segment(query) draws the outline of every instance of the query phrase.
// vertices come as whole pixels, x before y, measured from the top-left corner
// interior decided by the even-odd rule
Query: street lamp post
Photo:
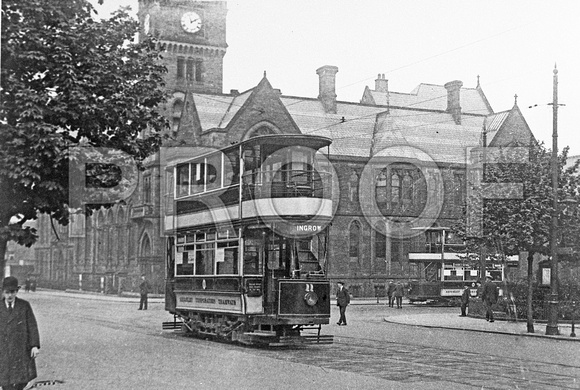
[[[557,95],[558,75],[558,71],[555,65],[553,72],[553,134],[552,136],[553,140],[551,160],[552,186],[552,193],[553,209],[551,219],[551,235],[550,242],[551,262],[550,285],[550,292],[548,300],[548,320],[546,328],[546,335],[559,335],[558,324],[559,309],[558,292],[558,254],[557,250],[558,242],[558,186],[559,172],[558,161],[557,130],[558,94]]]

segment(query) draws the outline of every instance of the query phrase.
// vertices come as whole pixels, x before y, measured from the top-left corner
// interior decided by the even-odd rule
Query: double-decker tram
[[[466,247],[463,241],[455,236],[450,228],[444,227],[431,227],[427,228],[413,228],[425,231],[425,252],[409,253],[409,263],[415,265],[416,274],[414,275],[415,279],[410,280],[408,298],[413,303],[452,303],[462,296],[463,286],[469,286],[471,296],[477,296],[477,283],[481,281],[479,263],[477,256],[470,256],[466,251]],[[499,262],[495,262],[490,259],[486,259],[486,276],[491,276],[494,282],[500,282],[504,280],[504,266]]]
[[[331,168],[329,164],[320,163],[324,158],[320,151],[332,142],[326,137],[299,135],[264,135],[252,138],[223,149],[201,154],[173,164],[167,171],[173,177],[172,206],[165,214],[167,249],[166,310],[173,314],[186,333],[249,344],[286,345],[308,342],[331,343],[334,337],[321,334],[321,326],[330,322],[330,284],[326,276],[328,229],[333,213]]]

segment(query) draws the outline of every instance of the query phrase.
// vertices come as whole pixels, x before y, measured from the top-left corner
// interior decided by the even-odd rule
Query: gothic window
[[[177,78],[179,79],[183,79],[185,76],[185,59],[183,58],[177,58]]]
[[[375,179],[375,199],[378,207],[386,212],[399,212],[403,211],[420,212],[424,207],[426,200],[426,183],[423,175],[420,169],[413,165],[409,164],[393,164],[377,172]]]
[[[142,257],[146,257],[151,256],[151,242],[149,237],[146,233],[143,237],[141,244],[140,252],[140,256]]]
[[[355,170],[352,170],[351,174],[349,178],[349,192],[350,200],[354,202],[357,198],[358,192],[358,184],[359,178]]]
[[[402,197],[403,201],[411,201],[413,192],[413,181],[408,171],[407,170],[404,174],[402,182]]]
[[[400,193],[401,187],[400,189],[401,181],[399,176],[395,171],[391,177],[391,192],[390,201],[394,204],[398,204],[400,200]]]
[[[463,172],[456,172],[454,175],[454,182],[455,186],[454,191],[454,203],[456,207],[460,207],[464,204],[465,198],[465,176]]]
[[[258,128],[250,131],[244,138],[247,139],[263,135],[276,134],[276,132],[271,128],[267,126],[262,126]]]
[[[201,82],[203,75],[203,63],[200,59],[178,57],[177,60],[177,68],[176,77],[179,79],[184,79],[191,81]]]
[[[186,80],[191,81],[195,80],[194,79],[195,69],[195,63],[193,59],[189,58],[188,57],[186,64]]]
[[[410,175],[409,171],[405,171],[403,177],[402,181],[401,190],[402,208],[405,210],[409,210],[411,206],[413,199],[413,180]]]
[[[380,204],[382,203],[386,203],[388,198],[387,197],[387,182],[386,169],[385,169],[381,171],[377,177],[376,182],[376,202]]]
[[[386,256],[386,235],[381,232],[381,227],[382,226],[378,225],[375,228],[375,241],[374,245],[375,253],[375,257],[380,258],[385,258]]]
[[[391,249],[390,253],[391,257],[391,262],[396,263],[402,264],[402,258],[401,254],[402,248],[402,240],[401,240],[397,238],[392,238],[391,243]]]
[[[172,110],[172,130],[173,132],[177,132],[179,126],[183,108],[183,100],[179,99],[176,99],[173,105]]]
[[[145,175],[143,178],[143,202],[146,203],[151,203],[151,175]]]
[[[360,229],[361,231],[360,224],[356,221],[351,224],[349,232],[349,257],[354,258],[358,258],[360,251]]]
[[[202,81],[203,73],[202,61],[201,60],[197,60],[195,64],[195,81],[201,82]]]

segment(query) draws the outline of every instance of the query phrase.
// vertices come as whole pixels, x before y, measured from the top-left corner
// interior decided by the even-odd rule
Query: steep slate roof
[[[502,112],[493,114],[488,116],[486,121],[485,126],[487,133],[487,138],[488,142],[491,141],[503,125],[510,114],[510,109]]]
[[[365,94],[370,94],[372,101],[377,105],[417,108],[445,111],[447,108],[447,91],[444,86],[439,85],[420,83],[414,90],[409,93],[392,92],[381,92],[369,89],[365,90]],[[460,92],[462,112],[481,115],[486,115],[493,112],[482,92],[480,88],[466,88],[462,87]],[[363,96],[362,102],[365,103],[365,97]]]
[[[326,114],[318,100],[305,100],[297,98],[282,97],[283,102],[303,133],[326,136],[333,140],[329,151],[333,155],[348,156],[369,158],[392,145],[407,145],[424,152],[435,161],[450,163],[465,163],[465,152],[467,148],[479,145],[484,116],[462,116],[462,125],[456,125],[449,113],[406,109],[397,109],[341,102],[337,102],[337,114]],[[402,157],[416,157],[411,155]]]
[[[488,145],[503,126],[511,110],[494,114],[479,89],[462,88],[460,97],[462,110],[461,123],[456,124],[451,114],[445,111],[447,104],[447,92],[444,87],[428,84],[422,84],[410,94],[391,93],[390,106],[380,105],[381,100],[368,104],[337,101],[337,113],[327,113],[319,99],[288,96],[279,96],[280,102],[302,133],[325,136],[333,140],[330,149],[330,154],[336,157],[370,158],[374,156],[387,155],[394,151],[401,153],[400,157],[427,159],[441,163],[462,164],[466,163],[466,154],[469,149],[481,145],[484,120],[488,135]],[[226,128],[256,88],[254,88],[236,96],[194,93],[193,96],[203,131]],[[366,88],[365,93],[372,92],[375,97],[386,97],[386,93],[377,93]]]

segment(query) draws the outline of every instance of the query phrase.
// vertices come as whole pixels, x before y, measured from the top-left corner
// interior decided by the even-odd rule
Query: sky
[[[224,59],[224,93],[234,89],[245,91],[257,85],[266,70],[268,81],[285,95],[316,98],[318,94],[318,77],[315,70],[324,65],[337,65],[336,88],[338,101],[360,102],[365,86],[373,88],[377,74],[385,74],[391,91],[408,93],[421,83],[442,85],[451,80],[461,80],[466,88],[475,88],[479,75],[482,88],[495,112],[512,109],[516,93],[517,103],[536,138],[551,148],[553,131],[553,69],[558,68],[558,97],[559,105],[557,128],[559,150],[570,145],[570,155],[580,155],[580,71],[580,0],[509,0],[469,1],[465,0],[229,0],[227,20],[227,52]],[[138,0],[104,0],[105,4],[97,8],[101,16],[123,5],[130,5],[136,13]]]

